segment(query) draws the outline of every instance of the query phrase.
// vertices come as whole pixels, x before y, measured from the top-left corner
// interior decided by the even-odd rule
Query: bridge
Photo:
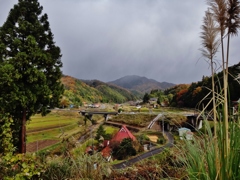
[[[149,124],[147,128],[150,129],[151,129],[154,124],[157,123],[159,123],[158,124],[162,130],[162,132],[167,131],[178,131],[176,130],[180,127],[185,127],[190,129],[194,131],[198,130],[202,128],[202,123],[204,119],[202,116],[199,116],[195,114],[193,115],[186,115],[187,119],[186,122],[184,122],[178,125],[179,126],[174,125],[170,125],[170,122],[166,120],[164,114],[160,113],[158,116],[153,119]],[[211,121],[211,117],[209,115],[208,120],[210,119]]]
[[[151,129],[152,127],[155,123],[155,122],[159,120],[159,118],[160,118],[164,115],[160,113],[161,114],[156,115],[158,116],[156,117],[152,120],[148,126],[148,129]]]
[[[92,118],[94,114],[97,115],[103,115],[105,119],[106,122],[109,118],[109,115],[118,115],[118,112],[108,112],[94,111],[89,111],[81,110],[83,111],[79,111],[79,115],[80,114],[84,116],[88,119],[92,121]]]

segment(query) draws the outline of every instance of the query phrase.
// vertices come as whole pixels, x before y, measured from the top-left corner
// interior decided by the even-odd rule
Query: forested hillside
[[[131,92],[131,91],[115,85],[102,82],[98,80],[81,80],[68,76],[63,76],[61,80],[64,85],[65,90],[64,95],[61,101],[61,106],[68,106],[71,104],[78,106],[83,104],[83,102],[92,103],[96,103],[100,102],[107,103],[109,102],[120,103],[132,100],[136,100],[138,98],[142,98],[140,94]],[[164,91],[164,95],[157,95],[152,92],[156,91],[151,90],[149,97],[160,97],[161,101],[170,101],[170,106],[182,107],[195,108],[201,108],[207,104],[211,98],[212,94],[210,93],[211,87],[211,77],[203,76],[202,80],[200,81],[189,84],[180,84],[173,87],[169,88]],[[237,101],[240,97],[239,91],[240,87],[239,79],[240,69],[240,63],[229,68],[229,96],[231,101]],[[220,93],[220,89],[223,87],[222,76],[222,72],[215,75],[215,87]],[[209,108],[212,106],[210,104]]]
[[[170,103],[171,106],[186,107],[193,108],[200,108],[200,109],[204,106],[206,106],[210,99],[211,99],[212,95],[210,92],[211,88],[211,77],[203,77],[201,81],[197,82],[195,82],[189,85],[187,84],[180,84],[168,89],[164,92],[167,96],[167,94],[171,94],[173,95],[173,99]],[[240,80],[239,76],[240,72],[240,63],[237,64],[231,67],[229,67],[229,75],[228,79],[229,85],[229,93],[230,101],[235,101],[239,99],[240,97],[239,90],[240,92],[240,85],[239,80]],[[222,72],[221,72],[217,74],[216,74],[214,80],[215,78],[215,87],[220,94],[220,89],[222,89],[223,85],[222,76],[223,78]],[[207,94],[210,93],[209,95]]]
[[[112,102],[116,103],[120,103],[132,100],[135,100],[136,98],[131,92],[127,90],[113,85],[109,85],[106,83],[97,80],[89,81],[85,81],[74,78],[70,76],[63,76],[61,79],[65,89],[64,94],[61,100],[61,106],[64,107],[68,106],[71,104],[78,106],[83,105],[84,102],[89,103],[97,103],[101,102],[105,103]]]
[[[118,86],[102,82],[98,80],[92,80],[90,81],[84,81],[85,83],[101,92],[103,95],[103,101],[105,102],[109,102],[109,100],[113,102],[125,102],[131,100],[136,100],[136,96],[131,93],[130,91]]]

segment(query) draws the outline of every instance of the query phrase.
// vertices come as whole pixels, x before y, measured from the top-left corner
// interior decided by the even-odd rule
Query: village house
[[[134,141],[136,141],[136,137],[134,136],[133,135],[127,128],[124,124],[119,131],[117,131],[119,132],[115,134],[111,140],[111,143],[116,142],[121,143],[122,140],[126,138],[130,138]]]
[[[103,142],[104,146],[104,148],[101,152],[103,157],[108,161],[110,161],[111,157],[112,150],[111,149],[110,145],[115,143],[119,143],[119,144],[121,143],[123,139],[127,138],[131,138],[134,142],[135,141],[137,140],[135,136],[129,131],[125,125],[123,125],[119,131],[115,134],[111,140],[106,140]]]
[[[150,98],[149,101],[150,104],[154,104],[157,103],[158,98],[156,97],[152,98]]]
[[[240,97],[239,100],[236,101],[232,101],[233,115],[234,115],[238,113],[238,109],[240,102]]]
[[[115,144],[119,144],[121,143],[123,139],[127,138],[131,138],[133,141],[137,141],[136,137],[129,131],[125,125],[124,124],[116,134],[115,134],[111,140],[103,140],[101,144],[99,144],[99,147],[104,148],[101,151],[102,156],[108,161],[110,161],[112,157],[112,152],[111,145]],[[85,151],[85,153],[91,155],[95,152],[99,151],[96,146],[92,145],[93,146],[88,146]]]
[[[186,138],[188,140],[192,140],[193,136],[193,134],[190,129],[183,127],[184,128],[179,128],[178,130],[180,139],[182,139]]]

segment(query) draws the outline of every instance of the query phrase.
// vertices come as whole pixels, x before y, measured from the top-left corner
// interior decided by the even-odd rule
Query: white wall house
[[[193,134],[190,129],[183,127],[184,128],[179,128],[178,130],[180,138],[181,139],[183,139],[184,136],[187,140],[192,140],[193,136]]]

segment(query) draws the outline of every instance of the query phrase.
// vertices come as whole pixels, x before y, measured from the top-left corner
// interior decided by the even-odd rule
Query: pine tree
[[[148,103],[148,102],[150,98],[149,94],[147,93],[146,92],[143,98],[143,103]]]
[[[96,133],[95,139],[99,141],[102,136],[104,138],[106,135],[106,131],[104,129],[103,125],[100,125]]]
[[[10,114],[14,121],[13,131],[14,137],[14,144],[16,147],[18,152],[25,153],[26,151],[26,121],[40,109],[41,109],[42,115],[46,115],[48,106],[53,107],[59,103],[59,99],[63,91],[63,87],[60,81],[62,75],[61,70],[62,65],[60,48],[56,46],[53,40],[53,35],[50,28],[47,14],[41,15],[43,8],[38,2],[38,0],[19,0],[17,4],[11,9],[5,23],[0,28],[0,85],[1,91],[0,93],[1,113],[10,113]]]

